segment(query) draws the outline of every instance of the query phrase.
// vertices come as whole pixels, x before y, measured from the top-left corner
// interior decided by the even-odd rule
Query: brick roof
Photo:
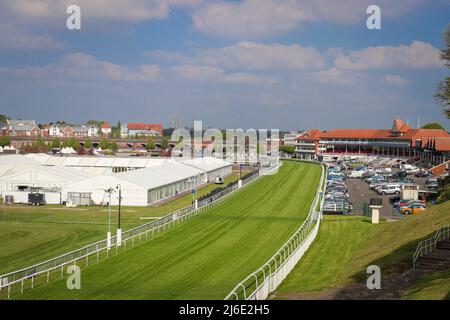
[[[102,129],[110,129],[111,127],[109,123],[108,122],[104,122],[101,126]]]
[[[298,137],[298,141],[316,140],[315,141],[325,138],[328,139],[376,139],[403,140],[409,140],[413,146],[416,140],[422,140],[422,146],[426,146],[428,140],[434,141],[436,150],[441,151],[450,151],[450,134],[446,131],[442,129],[414,129],[409,126],[399,119],[395,119],[392,129],[334,129],[327,131],[322,131],[315,129],[309,130]]]
[[[150,130],[158,132],[162,132],[163,128],[162,124],[154,124],[136,123],[129,123],[128,122],[127,127],[129,130],[145,130],[150,131]]]

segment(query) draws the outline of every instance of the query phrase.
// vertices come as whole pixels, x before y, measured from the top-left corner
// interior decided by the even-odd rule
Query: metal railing
[[[436,250],[437,244],[439,242],[450,238],[450,226],[446,226],[437,230],[437,231],[433,237],[424,240],[419,243],[417,248],[414,254],[413,255],[413,269],[417,268],[416,267],[416,263],[419,258]]]
[[[111,237],[111,245],[109,248],[106,239],[102,240],[46,261],[35,265],[5,274],[0,275],[0,294],[5,287],[7,291],[6,295],[9,300],[12,286],[18,286],[20,293],[23,293],[27,284],[32,290],[37,284],[36,280],[39,276],[44,283],[49,283],[51,276],[57,273],[59,278],[64,277],[64,267],[70,265],[75,265],[82,260],[86,268],[90,262],[89,258],[95,255],[96,262],[99,262],[101,253],[105,253],[108,259],[111,249],[115,248],[116,254],[120,247],[127,248],[127,243],[131,243],[132,247],[136,242],[140,243],[153,238],[172,227],[176,224],[189,219],[214,207],[220,202],[234,195],[235,191],[242,190],[236,183],[229,187],[214,195],[210,198],[205,199],[199,202],[197,208],[193,205],[180,209],[157,220],[153,221],[123,232],[121,244],[117,244],[117,236]],[[259,171],[255,171],[255,173],[242,180],[242,186],[248,185],[260,176]]]
[[[322,212],[324,196],[324,189],[326,178],[326,173],[325,166],[321,164],[322,168],[321,179],[307,217],[303,223],[285,244],[281,248],[278,252],[274,255],[262,266],[238,284],[224,299],[229,300],[233,299],[258,300],[266,299],[270,293],[274,291],[288,275],[303,256],[313,242],[318,233],[320,222],[322,218]]]

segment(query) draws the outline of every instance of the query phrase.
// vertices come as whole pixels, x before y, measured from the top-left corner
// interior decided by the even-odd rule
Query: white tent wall
[[[106,205],[109,201],[109,195],[105,190],[113,187],[114,191],[111,195],[111,205],[118,205],[119,202],[118,197],[119,193],[116,187],[120,185],[122,196],[122,205],[127,206],[146,206],[148,202],[148,190],[144,187],[119,178],[115,175],[106,175],[102,176],[97,176],[75,183],[68,185],[63,188],[62,195],[63,201],[67,201],[69,193],[91,193],[91,200],[93,205]]]
[[[37,188],[54,189],[60,189],[66,184],[86,179],[90,176],[74,169],[62,167],[29,166],[31,167],[22,167],[17,170],[11,170],[11,172],[5,174],[0,177],[0,191],[2,195],[6,191],[17,191],[19,186],[33,187]]]

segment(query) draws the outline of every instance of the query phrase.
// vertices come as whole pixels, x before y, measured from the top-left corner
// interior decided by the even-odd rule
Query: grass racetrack
[[[278,299],[334,299],[339,289],[355,283],[365,283],[367,278],[366,269],[369,265],[379,265],[384,276],[394,273],[401,273],[411,268],[412,256],[421,240],[432,237],[439,228],[450,224],[450,200],[442,204],[429,207],[426,211],[420,214],[406,217],[400,221],[392,222],[381,221],[380,225],[372,225],[369,218],[346,216],[326,216],[320,227],[318,236],[310,249],[277,290],[273,298]],[[415,285],[407,290],[401,298],[410,299],[439,299],[450,298],[450,272],[445,272],[426,274],[420,278]]]
[[[65,278],[13,297],[20,299],[223,299],[236,284],[270,258],[301,224],[307,215],[320,179],[321,167],[317,165],[285,161],[277,175],[264,177],[250,185],[233,197],[209,211],[173,228],[161,236],[137,246],[107,260],[90,266],[81,272],[81,290],[67,290]]]
[[[14,206],[3,206],[0,210],[0,239],[1,243],[0,258],[0,274],[24,268],[79,248],[97,241],[105,239],[108,228],[108,208],[100,206],[69,208],[52,205],[41,207],[12,205]],[[143,217],[157,217],[162,216],[181,208],[191,205],[192,197],[190,193],[177,199],[159,206],[149,207],[124,207],[122,211],[122,227],[127,230],[150,221],[141,219]],[[198,190],[198,198],[214,189],[219,185],[209,184]],[[111,207],[111,224],[113,231],[117,224],[117,207]],[[238,174],[233,174],[225,179],[225,184],[238,179]]]

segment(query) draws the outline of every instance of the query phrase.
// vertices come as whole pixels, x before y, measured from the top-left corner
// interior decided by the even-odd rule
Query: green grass
[[[4,205],[0,210],[0,221],[10,221],[68,223],[93,224],[108,224],[108,215],[109,207],[95,206],[70,208],[59,205],[48,205],[43,207],[39,207],[24,205],[14,205],[8,206]],[[141,218],[146,217],[159,217],[188,206],[192,204],[192,194],[189,193],[172,201],[157,206],[145,207],[122,207],[122,212],[121,221],[125,227],[133,227],[145,223]],[[219,186],[215,184],[208,184],[197,191],[197,197],[203,196]],[[112,223],[117,224],[117,217],[118,207],[114,206],[111,209]],[[240,177],[235,173],[225,179],[225,184],[236,180]]]
[[[82,270],[82,290],[66,290],[66,280],[60,280],[37,288],[15,297],[22,299],[223,299],[237,283],[269,259],[303,222],[315,195],[321,172],[319,165],[285,162],[277,175],[264,177],[213,209],[192,219],[170,230],[162,236],[137,246],[107,260]]]
[[[68,208],[56,205],[43,207],[19,206],[4,206],[0,212],[0,239],[2,243],[0,253],[0,274],[2,274],[32,265],[82,247],[89,244],[106,238],[108,218],[108,207],[88,207]],[[175,200],[157,207],[123,207],[121,222],[124,231],[139,225],[150,222],[151,220],[142,220],[141,217],[158,217],[190,205],[192,200],[192,195],[188,194]],[[197,195],[201,196],[218,187],[214,184],[209,184],[198,191]],[[111,222],[112,228],[114,231],[117,224],[117,208],[112,207]],[[234,174],[226,178],[225,184],[238,179],[238,174]]]
[[[27,222],[0,222],[0,240],[1,244],[0,257],[0,273],[2,274],[41,262],[66,252],[70,249],[78,248],[91,243],[93,239],[99,239],[107,237],[103,226],[73,225],[50,224]]]
[[[414,287],[409,289],[408,291],[402,298],[406,300],[450,300],[450,269],[449,271],[439,272],[428,274],[424,276],[416,283]]]
[[[366,268],[370,265],[379,265],[384,272],[404,271],[411,267],[412,256],[419,242],[423,239],[431,237],[440,226],[450,225],[450,202],[434,206],[419,215],[409,216],[398,222],[387,222],[383,221],[378,225],[372,225],[369,219],[360,217],[326,216],[324,221],[321,225],[318,237],[307,253],[282,284],[276,292],[275,297],[283,299],[293,297],[297,294],[306,292],[313,294],[325,289],[329,289],[361,281],[366,278]]]

